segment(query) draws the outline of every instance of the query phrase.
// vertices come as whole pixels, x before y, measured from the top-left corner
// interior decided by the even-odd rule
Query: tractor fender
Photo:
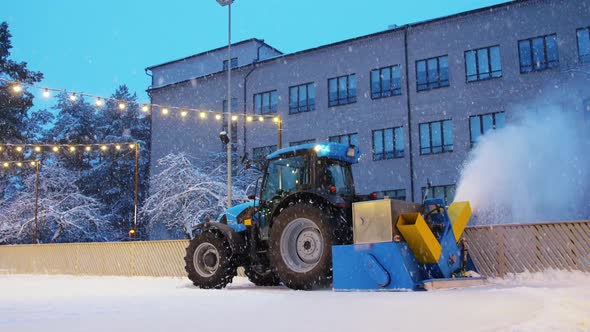
[[[206,231],[211,231],[218,232],[223,235],[226,240],[228,241],[233,253],[238,256],[246,253],[246,243],[244,238],[243,233],[239,233],[229,226],[225,224],[217,222],[207,222],[197,226],[194,230],[198,233]]]
[[[332,214],[338,214],[334,212],[339,210],[337,204],[345,202],[339,197],[336,197],[336,199],[329,199],[320,195],[316,193],[310,192],[299,192],[288,196],[284,198],[278,206],[273,210],[272,215],[272,220],[274,220],[282,210],[286,208],[290,205],[294,204],[300,201],[303,203],[330,209]]]

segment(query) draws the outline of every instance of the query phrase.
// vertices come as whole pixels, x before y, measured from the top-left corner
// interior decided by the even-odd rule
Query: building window
[[[239,67],[238,66],[238,59],[236,56],[235,58],[231,58],[231,69]],[[223,71],[227,71],[228,70],[227,63],[228,65],[228,60],[223,60]]]
[[[317,141],[314,139],[309,139],[305,140],[295,141],[289,143],[289,144],[291,147],[294,146],[306,144],[314,143]]]
[[[344,105],[356,102],[356,74],[351,74],[334,78],[328,79],[329,99],[329,107],[335,106]]]
[[[577,33],[578,53],[580,62],[590,62],[590,27],[585,28],[577,29]]]
[[[440,153],[453,151],[453,125],[451,120],[445,120],[441,121],[437,121],[428,123],[422,123],[419,125],[420,137],[420,153],[423,155]]]
[[[272,145],[268,146],[258,147],[252,149],[252,161],[259,167],[257,168],[262,168],[262,166],[265,160],[266,156],[277,150],[277,145]]]
[[[373,160],[381,160],[399,158],[404,158],[404,140],[402,127],[396,127],[394,128],[390,128],[378,130],[373,130]]]
[[[406,199],[406,190],[404,189],[397,189],[395,190],[388,190],[377,192],[378,194],[378,198],[383,198],[387,196],[391,199],[401,200],[405,201]]]
[[[498,112],[494,113],[472,116],[470,116],[470,128],[471,144],[472,146],[477,143],[481,136],[484,135],[491,130],[499,129],[505,126],[505,112]]]
[[[417,89],[418,91],[422,91],[440,88],[449,86],[448,57],[447,55],[433,58],[416,61]]]
[[[350,145],[358,146],[358,134],[356,133],[350,133],[352,134],[347,134],[329,137],[329,141],[332,142]]]
[[[270,114],[277,113],[278,103],[277,90],[273,90],[271,91],[263,92],[254,95],[254,114]]]
[[[583,109],[584,117],[586,120],[590,120],[590,98],[583,100]]]
[[[300,85],[296,86],[289,87],[289,96],[290,103],[289,110],[290,114],[292,114],[311,111],[315,109],[315,88],[313,83],[309,83]]]
[[[426,196],[427,187],[422,187],[422,197],[425,197],[426,199],[439,198],[444,198],[445,202],[449,204],[454,200],[456,188],[457,187],[453,184],[447,185],[431,186]]]
[[[401,94],[401,71],[399,65],[393,65],[395,66],[390,66],[372,70],[371,73],[371,95],[373,99],[392,96]]]
[[[520,68],[520,73],[527,73],[535,71],[539,71],[551,68],[559,67],[559,61],[557,39],[556,33],[544,36],[518,41],[519,48]]]
[[[480,80],[484,80],[492,78],[497,78],[502,76],[502,69],[500,55],[500,46],[493,46],[489,47],[471,50],[465,52],[465,60],[466,78],[467,82],[471,82]]]

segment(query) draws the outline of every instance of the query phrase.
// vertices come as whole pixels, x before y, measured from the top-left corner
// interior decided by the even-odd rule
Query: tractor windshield
[[[309,170],[307,156],[305,155],[299,155],[286,158],[280,158],[272,160],[269,163],[261,196],[261,200],[268,201],[276,197],[281,197],[293,192],[301,190],[305,186],[309,184]]]

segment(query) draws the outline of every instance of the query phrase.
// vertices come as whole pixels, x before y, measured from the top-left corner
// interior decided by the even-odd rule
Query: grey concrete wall
[[[590,0],[531,0],[494,9],[440,20],[411,27],[408,31],[408,50],[409,94],[406,90],[404,30],[398,29],[313,50],[279,57],[258,64],[255,68],[242,68],[233,72],[232,96],[238,97],[239,112],[253,113],[253,94],[276,89],[279,97],[278,114],[283,120],[283,146],[288,146],[289,142],[313,138],[323,142],[330,136],[358,132],[362,160],[354,168],[358,191],[365,192],[398,189],[405,189],[410,200],[410,172],[409,127],[411,131],[415,183],[414,200],[419,200],[427,178],[435,185],[456,184],[460,167],[470,151],[469,115],[505,111],[509,123],[538,101],[558,104],[581,113],[583,100],[590,96],[590,80],[589,67],[577,63],[576,28],[590,26]],[[185,120],[170,115],[164,119],[155,110],[153,118],[152,141],[152,174],[157,171],[155,162],[167,153],[183,151],[196,156],[207,150],[221,151],[218,135],[221,125],[213,120],[199,121],[197,116]],[[220,110],[226,94],[226,75],[221,74],[152,91],[152,103]],[[525,74],[520,74],[517,44],[519,40],[557,32],[560,68]],[[500,44],[503,76],[497,79],[466,83],[464,51]],[[452,118],[454,126],[454,152],[420,156],[418,123]],[[450,87],[421,92],[416,92],[415,61],[439,55],[449,55]],[[403,126],[406,147],[404,158],[379,161],[372,161],[372,130]],[[402,67],[402,95],[372,100],[370,94],[370,69],[397,64]],[[240,119],[238,151],[252,153],[252,148],[277,144],[276,125],[270,121],[244,125]],[[328,108],[328,78],[355,73],[357,78],[357,103]],[[307,113],[289,114],[289,86],[312,82],[315,86],[315,110]],[[408,123],[407,99],[409,95],[412,121]],[[245,95],[244,100],[244,76],[249,73]]]

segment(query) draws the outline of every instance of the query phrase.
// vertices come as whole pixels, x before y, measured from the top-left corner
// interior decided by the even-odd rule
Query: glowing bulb
[[[182,110],[181,113],[181,117],[186,117],[188,115],[188,111],[184,110]]]
[[[91,146],[86,146],[85,149],[85,151],[90,152],[92,150]]]
[[[21,146],[17,146],[19,147],[16,147],[16,151],[19,152],[19,153],[23,151],[23,148]]]
[[[216,114],[215,117],[216,120],[221,120],[222,118],[222,116],[220,114]]]
[[[96,106],[99,107],[103,105],[102,99],[99,97],[98,97],[95,103]]]
[[[106,151],[108,148],[106,145],[102,145],[100,148],[102,151]]]
[[[164,115],[168,115],[169,111],[168,108],[163,108],[162,111],[163,116]]]
[[[75,92],[71,94],[69,98],[71,101],[76,101],[77,99],[76,93]]]
[[[314,148],[314,149],[316,152],[320,152],[322,148],[322,146],[320,145],[316,145]]]
[[[136,145],[134,144],[129,144],[129,149],[135,149]]]
[[[59,151],[59,147],[58,146],[54,146],[52,149],[53,152],[58,152]]]
[[[273,122],[278,123],[279,121],[279,117],[273,117]]]
[[[50,97],[50,91],[46,88],[43,93],[43,97],[48,98]]]
[[[3,146],[0,146],[0,151],[3,151]]]
[[[116,150],[120,150],[121,148],[121,146],[120,145],[116,145],[115,148]]]
[[[118,105],[118,107],[120,110],[124,110],[126,106],[124,102],[120,102]]]
[[[201,119],[205,119],[207,118],[207,114],[204,112],[200,112],[200,117]]]
[[[148,105],[143,105],[142,107],[142,111],[145,113],[146,113],[150,110],[149,109]]]
[[[69,151],[72,152],[72,153],[76,151],[76,148],[74,146],[70,146],[72,147],[69,147]]]
[[[4,164],[3,162],[3,167],[6,168],[7,168],[11,165],[7,162],[5,162]]]
[[[264,117],[262,116],[261,116],[257,119],[261,122],[265,121],[264,120]]]
[[[19,167],[22,167],[23,164],[21,162],[17,162],[17,164],[15,164]]]
[[[40,146],[36,146],[34,149],[35,152],[41,152],[41,150],[42,150]]]
[[[36,166],[36,161],[31,161],[30,165],[32,166]]]
[[[19,93],[22,92],[23,89],[21,85],[20,84],[16,84],[14,85],[13,85],[12,89],[15,93]]]
[[[232,121],[237,121],[238,120],[238,116],[234,115],[232,117]]]
[[[252,122],[253,121],[253,117],[251,116],[247,116],[246,120],[248,121],[246,122]]]

